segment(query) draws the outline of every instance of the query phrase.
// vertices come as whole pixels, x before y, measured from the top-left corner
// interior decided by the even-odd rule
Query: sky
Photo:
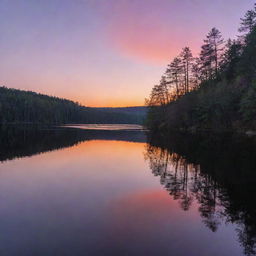
[[[0,84],[8,87],[34,91],[73,100],[87,106],[105,107],[124,106],[136,106],[143,105],[145,99],[149,94],[153,85],[158,83],[168,64],[172,58],[178,55],[183,47],[190,46],[195,56],[199,53],[202,42],[206,35],[212,27],[217,27],[222,33],[225,38],[235,38],[238,34],[240,19],[248,9],[252,9],[255,0],[89,0],[0,0]]]

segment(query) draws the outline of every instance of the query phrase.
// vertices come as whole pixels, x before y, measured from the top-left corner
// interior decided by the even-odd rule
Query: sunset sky
[[[241,18],[248,9],[252,9],[255,0],[92,0],[0,0],[0,85],[39,92],[74,100],[88,106],[128,106],[143,105],[153,85],[158,82],[169,61],[180,52],[181,48],[185,46],[190,46],[194,54],[198,53],[203,39],[210,29],[215,26],[222,32],[225,38],[233,38],[238,34],[237,30]]]

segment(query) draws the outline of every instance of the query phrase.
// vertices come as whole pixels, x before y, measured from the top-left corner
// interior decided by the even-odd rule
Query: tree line
[[[144,115],[137,115],[134,113],[122,112],[121,110],[117,111],[109,111],[102,109],[91,108],[83,106],[76,102],[69,100],[36,93],[35,92],[12,89],[2,86],[0,89],[0,124],[11,123],[29,123],[56,124],[79,123],[142,123],[143,121]]]
[[[153,87],[150,95],[145,104],[150,108],[147,125],[152,129],[157,129],[162,127],[186,129],[193,127],[194,128],[221,129],[242,127],[255,127],[256,102],[255,104],[256,88],[256,3],[253,9],[248,11],[241,20],[241,24],[239,30],[240,35],[235,39],[224,40],[220,31],[215,27],[210,30],[203,41],[200,52],[198,56],[193,56],[191,49],[187,46],[182,49],[179,55],[174,58],[168,65],[164,74],[161,78],[159,83]]]

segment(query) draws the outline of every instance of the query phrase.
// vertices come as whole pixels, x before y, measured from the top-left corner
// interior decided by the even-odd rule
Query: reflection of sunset
[[[87,141],[80,144],[76,147],[73,147],[70,151],[70,153],[75,155],[80,154],[88,154],[91,156],[95,155],[96,158],[98,155],[102,155],[102,153],[107,157],[112,157],[125,156],[129,157],[130,153],[136,155],[139,151],[140,153],[145,146],[145,144],[143,143],[127,142],[123,141],[95,140],[93,141]]]
[[[128,229],[136,229],[141,230],[145,233],[145,229],[149,228],[152,223],[156,224],[166,218],[175,218],[177,221],[184,216],[185,213],[181,211],[180,207],[178,202],[171,197],[165,190],[154,190],[150,191],[143,191],[128,195],[118,200],[112,202],[110,206],[110,211],[113,218],[113,224],[115,228],[121,232]],[[191,209],[190,216],[196,215],[196,206]]]
[[[205,224],[205,220],[212,220],[211,215],[207,215],[208,205],[212,210],[212,200],[207,201],[209,197],[211,178],[206,175],[202,176],[199,169],[197,178],[190,179],[195,169],[192,165],[186,165],[186,159],[181,157],[178,153],[168,155],[166,150],[154,147],[149,144],[129,141],[141,141],[134,131],[130,131],[128,136],[120,137],[121,132],[116,136],[105,131],[99,135],[99,131],[95,132],[71,130],[66,128],[68,132],[62,133],[59,126],[51,136],[45,129],[38,137],[33,133],[21,132],[18,137],[8,136],[11,140],[11,145],[3,143],[3,149],[8,149],[5,160],[0,165],[0,213],[2,236],[1,251],[8,252],[12,255],[27,255],[27,248],[34,252],[40,251],[42,255],[85,255],[124,255],[152,256],[159,255],[224,255],[241,256],[239,245],[236,238],[236,225],[220,223],[217,233],[212,232]],[[191,191],[195,198],[189,209],[185,211],[180,203]],[[172,175],[176,165],[179,169],[176,176]],[[128,141],[116,141],[112,138],[125,139]],[[229,207],[229,200],[224,204]],[[190,143],[186,138],[184,144]]]
[[[166,191],[162,190],[155,190],[151,191],[144,191],[135,193],[124,197],[114,202],[116,204],[112,205],[111,211],[114,216],[115,221],[119,224],[127,225],[126,229],[132,224],[128,221],[136,221],[136,225],[142,225],[146,227],[148,222],[149,223],[156,221],[160,218],[171,216],[177,218],[179,217],[179,209],[177,206],[177,202],[170,197]]]
[[[41,154],[31,158],[24,159],[23,161],[27,161],[31,164],[38,166],[44,165],[44,167],[49,169],[53,166],[58,167],[60,172],[62,171],[61,167],[66,168],[71,167],[70,171],[72,174],[72,167],[71,162],[76,161],[77,164],[82,164],[86,160],[88,166],[93,166],[97,165],[102,166],[101,172],[106,170],[103,168],[109,166],[107,165],[112,165],[112,162],[115,162],[117,171],[121,166],[130,164],[130,169],[127,169],[127,174],[131,168],[136,166],[136,164],[138,169],[144,164],[142,151],[143,152],[145,145],[144,143],[129,142],[123,141],[97,140],[93,140],[89,141],[85,141],[71,147],[58,150],[51,152]],[[129,163],[131,158],[133,158],[133,163]],[[16,163],[15,161],[12,163],[20,164],[18,159]],[[113,168],[108,171],[114,171]],[[91,170],[88,168],[87,172]]]
[[[192,226],[198,222],[198,215],[196,207],[192,207],[188,215],[180,209],[179,203],[172,198],[165,190],[144,190],[126,195],[121,198],[112,201],[109,206],[109,212],[108,214],[110,218],[109,227],[109,232],[108,236],[117,243],[122,243],[124,239],[131,240],[137,243],[139,241],[143,243],[148,240],[152,242],[157,236],[158,233],[161,237],[167,226],[170,230],[169,231],[173,234],[177,229],[177,234],[179,233],[178,229],[183,229],[182,224],[184,220],[189,221]]]

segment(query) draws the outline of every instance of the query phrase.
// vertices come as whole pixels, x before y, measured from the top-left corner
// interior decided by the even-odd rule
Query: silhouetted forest
[[[160,137],[150,137],[145,156],[148,160],[153,174],[160,177],[160,182],[174,199],[179,201],[180,206],[183,210],[188,211],[192,205],[196,203],[204,224],[214,232],[217,232],[218,228],[221,223],[231,223],[237,226],[236,230],[239,242],[244,249],[245,255],[256,255],[256,222],[255,218],[256,214],[255,204],[256,190],[255,184],[256,180],[256,139],[240,137],[233,134],[207,134],[187,135],[183,133],[172,133],[168,137],[164,136]]]
[[[106,108],[96,109],[98,108],[91,108],[82,106],[78,103],[68,100],[36,93],[34,92],[11,89],[4,87],[0,87],[0,123],[30,123],[53,124],[82,123],[124,123],[139,124],[143,123],[146,113],[145,108],[139,108],[129,110],[129,108],[112,108],[112,111]]]
[[[149,107],[149,112],[147,120],[147,126],[153,130],[163,129],[170,130],[243,130],[256,130],[256,124],[256,35],[256,3],[253,9],[248,11],[241,20],[241,24],[239,30],[239,36],[233,40],[224,40],[220,31],[216,28],[212,28],[204,40],[199,57],[194,57],[189,47],[183,48],[179,56],[173,59],[167,68],[165,73],[162,77],[159,84],[154,86],[150,96],[145,102]]]

